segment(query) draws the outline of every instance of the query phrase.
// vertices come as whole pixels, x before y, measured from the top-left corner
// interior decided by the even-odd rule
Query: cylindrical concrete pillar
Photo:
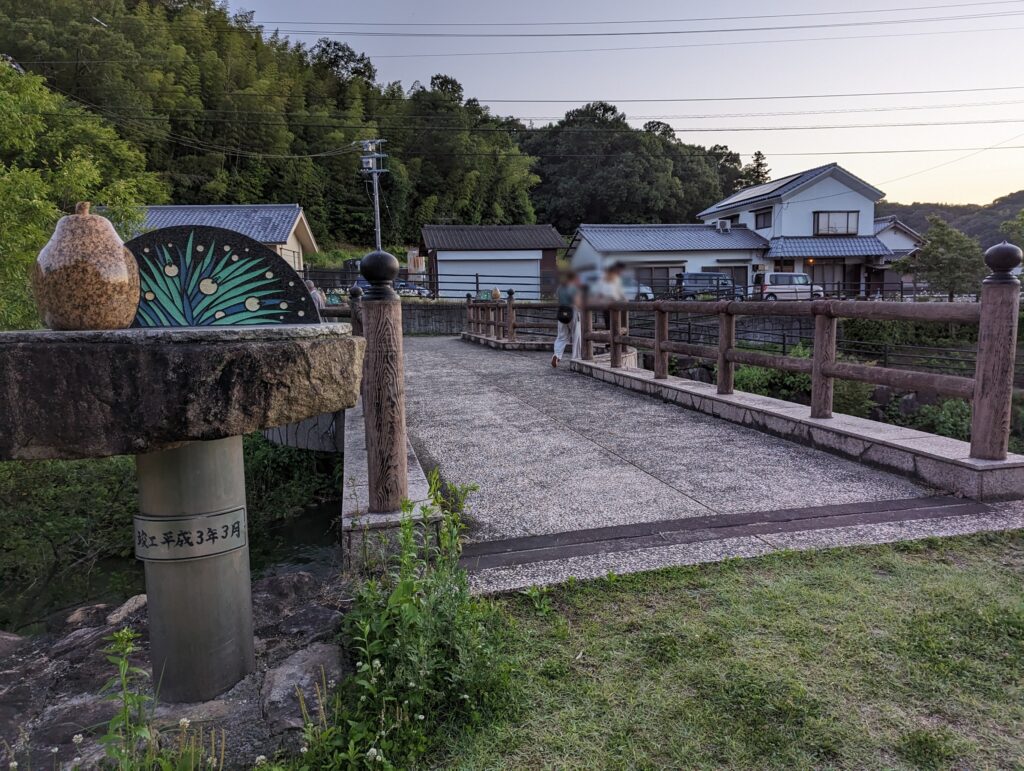
[[[238,436],[213,441],[193,442],[174,448],[137,456],[140,512],[135,521],[135,555],[145,563],[151,653],[154,683],[162,700],[172,702],[203,702],[225,691],[255,669],[254,646],[242,439]]]

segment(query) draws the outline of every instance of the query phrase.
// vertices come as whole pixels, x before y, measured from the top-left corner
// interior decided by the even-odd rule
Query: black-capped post
[[[372,514],[397,511],[408,493],[407,446],[405,414],[401,302],[392,284],[399,271],[399,264],[394,255],[377,249],[360,260],[360,272],[370,285],[361,302],[362,327],[366,342],[364,364],[363,397],[368,464],[369,510]]]
[[[1005,241],[988,249],[985,254],[985,261],[992,273],[982,282],[977,354],[971,430],[971,458],[1003,461],[1007,456],[1012,404],[1014,369],[1021,283],[1013,272],[1022,263],[1022,249]]]

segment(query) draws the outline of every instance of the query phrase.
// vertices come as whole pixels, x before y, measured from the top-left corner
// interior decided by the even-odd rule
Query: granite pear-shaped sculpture
[[[89,202],[81,202],[76,207],[76,213],[60,218],[50,239],[38,256],[31,275],[37,308],[44,325],[55,330],[87,330],[128,328],[133,322],[139,301],[140,281],[138,264],[107,218],[89,213]]]

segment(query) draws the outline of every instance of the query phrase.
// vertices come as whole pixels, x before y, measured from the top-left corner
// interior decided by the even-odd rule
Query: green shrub
[[[307,720],[305,750],[293,767],[325,769],[373,768],[378,769],[409,768],[430,751],[440,749],[441,741],[469,725],[481,722],[507,701],[511,685],[511,667],[504,645],[506,629],[494,603],[470,596],[466,572],[459,567],[462,502],[467,490],[461,487],[445,501],[440,498],[436,474],[431,481],[436,505],[425,510],[422,529],[416,528],[409,505],[405,505],[398,550],[383,578],[365,582],[345,620],[345,638],[355,670]],[[438,537],[425,520],[441,506],[442,518]]]
[[[970,439],[971,409],[969,402],[962,399],[948,399],[934,405],[924,405],[909,415],[905,415],[901,412],[897,401],[891,402],[887,410],[887,417],[889,422],[923,431],[966,441]]]
[[[809,403],[811,394],[811,375],[753,366],[739,365],[735,373],[735,389],[804,404]],[[833,406],[835,412],[865,418],[875,405],[871,398],[873,386],[865,383],[836,379],[834,383]],[[812,352],[801,343],[788,350],[789,357],[809,358]]]
[[[128,560],[133,552],[131,521],[138,508],[137,491],[133,458],[127,456],[74,461],[0,462],[0,531],[5,535],[0,546],[0,583],[6,588],[0,600],[0,628],[20,628],[43,619],[47,608],[66,606],[90,597],[100,581],[106,594],[123,595],[138,588],[138,567]],[[256,433],[244,438],[247,499],[252,548],[260,548],[261,539],[267,538],[268,524],[289,517],[310,502],[340,496],[340,486],[336,479],[340,456],[328,456],[273,445]],[[111,558],[126,558],[122,564],[110,564]],[[103,570],[93,570],[106,560]]]

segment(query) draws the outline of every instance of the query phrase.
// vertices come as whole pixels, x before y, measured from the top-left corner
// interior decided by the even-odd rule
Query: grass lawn
[[[1024,768],[1024,533],[1016,532],[884,546],[779,555],[607,579],[499,599],[512,616],[512,650],[522,673],[520,707],[501,721],[453,740],[450,754],[434,760],[439,767],[468,769],[613,768]]]

